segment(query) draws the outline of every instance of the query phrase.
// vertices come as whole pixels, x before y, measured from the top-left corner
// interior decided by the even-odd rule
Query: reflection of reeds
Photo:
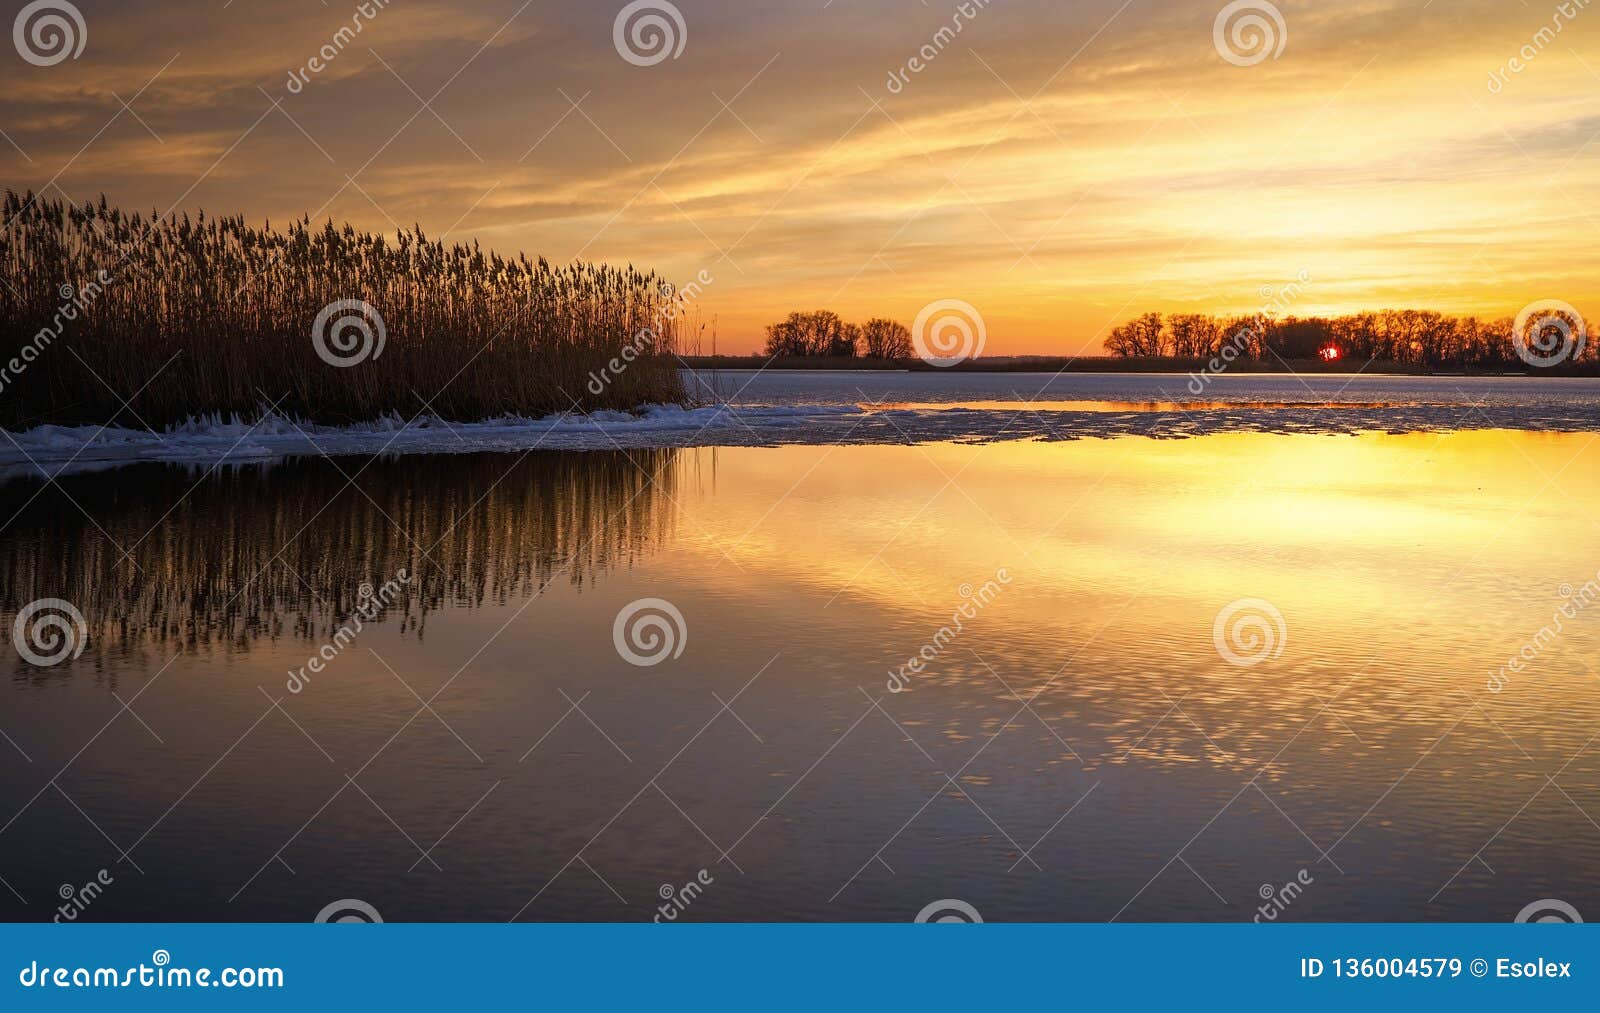
[[[16,482],[0,488],[0,516],[18,514],[0,539],[0,613],[6,621],[29,601],[53,596],[74,603],[88,621],[91,651],[106,652],[154,643],[169,650],[248,649],[258,638],[324,638],[356,609],[362,583],[378,589],[405,569],[413,578],[379,619],[421,635],[427,613],[439,607],[505,604],[557,580],[581,586],[609,567],[626,564],[663,541],[671,532],[675,450],[577,453],[536,452],[521,458],[490,454],[372,460],[350,488],[345,480],[362,462],[309,459],[224,471],[199,482],[185,469],[157,464],[61,478],[62,491]]]
[[[207,413],[253,415],[281,397],[280,413],[327,422],[365,421],[390,411],[409,416],[423,410],[422,397],[445,419],[472,419],[569,411],[576,400],[584,411],[684,399],[672,361],[679,321],[671,291],[651,272],[582,263],[560,266],[427,239],[419,227],[389,237],[298,220],[283,230],[247,226],[242,217],[147,218],[98,203],[83,207],[6,192],[0,258],[0,362],[11,360],[32,344],[22,375],[9,378],[0,401],[0,427],[18,429],[44,422],[164,425]],[[387,336],[382,353],[345,369],[318,358],[311,336],[319,312],[339,300],[364,300],[383,318]],[[646,354],[595,393],[585,383],[627,344]],[[117,395],[131,396],[150,381],[126,411]]]

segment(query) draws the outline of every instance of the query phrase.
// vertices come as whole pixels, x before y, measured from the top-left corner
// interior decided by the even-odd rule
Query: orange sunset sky
[[[1099,352],[1107,327],[1143,310],[1243,313],[1302,271],[1312,279],[1291,311],[1304,314],[1402,306],[1510,316],[1533,299],[1561,299],[1600,317],[1600,277],[1594,253],[1600,202],[1600,4],[1541,0],[1281,0],[1283,52],[1246,67],[1224,60],[1212,37],[1221,2],[995,0],[966,17],[948,0],[680,1],[682,51],[645,67],[622,58],[612,34],[622,3],[390,1],[296,90],[290,78],[357,15],[352,0],[79,2],[88,40],[78,58],[36,67],[5,45],[0,100],[0,182],[131,207],[231,213],[278,222],[306,212],[384,231],[408,224],[503,251],[637,263],[682,282],[708,274],[700,310],[717,321],[721,352],[758,348],[764,325],[794,309],[831,308],[849,318],[888,314],[908,324],[926,302],[955,298],[975,304],[988,324],[988,354]],[[956,22],[927,65],[890,88],[890,75]]]

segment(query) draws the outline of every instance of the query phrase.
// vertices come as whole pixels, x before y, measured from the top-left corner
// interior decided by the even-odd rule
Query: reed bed
[[[563,266],[427,238],[420,226],[389,236],[300,219],[283,228],[249,226],[242,217],[143,216],[100,203],[83,206],[6,191],[0,257],[0,428],[21,429],[45,423],[165,426],[212,415],[252,420],[274,403],[280,415],[333,424],[424,412],[457,421],[684,401],[675,360],[683,304],[654,272],[579,262]],[[338,311],[322,327],[325,355],[320,355],[312,333],[327,306],[364,301],[375,313]],[[592,380],[628,345],[638,354],[601,384]],[[326,352],[350,365],[330,365]]]

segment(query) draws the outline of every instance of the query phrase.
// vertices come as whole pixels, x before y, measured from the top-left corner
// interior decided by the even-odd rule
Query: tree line
[[[847,322],[831,311],[791,312],[784,321],[767,326],[765,351],[768,356],[801,357],[864,357],[884,359],[908,359],[915,355],[910,329],[894,320],[874,317],[861,324]]]
[[[1522,364],[1515,341],[1516,320],[1509,317],[1493,320],[1415,310],[1380,310],[1333,317],[1276,317],[1265,315],[1228,318],[1209,315],[1146,313],[1113,329],[1105,344],[1112,356],[1213,358],[1232,348],[1230,358],[1265,359],[1349,359],[1389,361],[1412,366],[1494,367]],[[1541,315],[1523,337],[1541,359],[1556,359],[1557,351],[1580,333],[1595,334],[1593,326],[1565,311]],[[1595,361],[1600,350],[1588,342],[1580,357],[1560,356],[1561,360]]]
[[[1233,317],[1191,313],[1145,313],[1114,328],[1104,344],[1113,357],[1272,360],[1372,360],[1416,367],[1515,368],[1531,361],[1517,350],[1515,317],[1490,320],[1418,310],[1376,310],[1340,316],[1280,316],[1272,312]],[[917,355],[909,328],[891,319],[876,317],[855,325],[831,311],[791,312],[783,321],[766,326],[765,352],[768,356],[909,359]],[[1600,361],[1600,332],[1574,313],[1556,309],[1532,317],[1523,336],[1525,346],[1544,364]],[[1584,341],[1581,353],[1572,354],[1578,335],[1595,335],[1596,342]]]

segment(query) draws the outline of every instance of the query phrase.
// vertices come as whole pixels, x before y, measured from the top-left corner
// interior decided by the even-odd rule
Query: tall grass
[[[684,400],[674,360],[682,307],[654,272],[584,263],[563,266],[427,238],[419,226],[388,236],[301,219],[283,228],[249,226],[242,217],[171,217],[125,213],[104,201],[83,207],[6,191],[0,245],[0,428],[17,429],[44,423],[170,424],[213,412],[250,418],[272,403],[280,414],[323,422],[366,421],[391,412],[408,418],[423,410],[456,420],[599,409]],[[320,311],[338,300],[365,300],[382,319],[386,337],[382,353],[341,369],[318,356],[311,334]],[[627,344],[645,353],[595,391],[587,381]]]

